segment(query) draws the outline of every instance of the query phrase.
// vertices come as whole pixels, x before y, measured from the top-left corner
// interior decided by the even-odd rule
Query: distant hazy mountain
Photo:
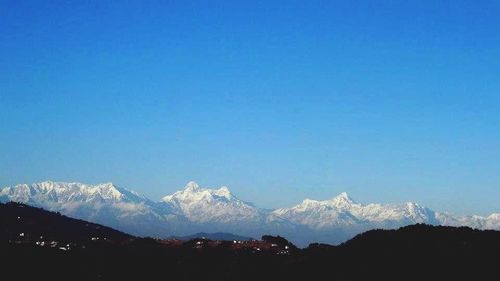
[[[297,245],[305,245],[311,242],[340,243],[364,231],[376,228],[394,228],[417,223],[423,223],[436,225],[467,226],[480,229],[500,229],[500,214],[493,214],[487,217],[473,216],[456,216],[445,213],[438,213],[412,202],[396,205],[369,204],[365,205],[354,201],[344,192],[330,200],[320,201],[307,199],[295,206],[271,211],[258,208],[252,204],[241,200],[234,196],[226,186],[216,189],[201,188],[194,182],[189,182],[184,189],[164,197],[160,202],[153,201],[135,192],[116,186],[111,183],[93,185],[47,181],[30,185],[24,184],[3,188],[0,192],[0,202],[14,201],[28,204],[59,212],[66,215],[106,225],[135,235],[161,237],[176,236],[185,236],[201,232],[210,233],[225,232],[251,237],[259,237],[264,234],[277,234],[287,237]]]

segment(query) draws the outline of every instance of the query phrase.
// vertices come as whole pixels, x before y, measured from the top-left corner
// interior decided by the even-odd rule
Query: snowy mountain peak
[[[420,205],[418,203],[410,202],[406,202],[406,204],[405,204],[407,209],[410,210],[414,210],[420,208]]]
[[[314,205],[319,203],[321,202],[313,199],[305,198],[307,199],[304,199],[300,205]]]
[[[187,183],[184,189],[184,190],[189,191],[198,191],[200,190],[200,186],[194,181],[191,181]]]
[[[427,211],[430,211],[427,208],[422,206],[417,203],[413,202],[406,202],[405,207],[405,208],[411,215],[418,216],[424,216]]]
[[[311,199],[308,199],[306,198],[299,204],[291,208],[294,208],[300,211],[302,211],[315,208],[316,208],[324,203],[323,202]],[[289,210],[286,208],[282,208],[284,209],[278,209],[278,214],[282,214],[279,212],[282,210]]]
[[[175,209],[179,210],[183,214],[192,221],[199,222],[222,222],[239,221],[250,218],[255,219],[259,214],[259,210],[251,205],[240,200],[231,194],[228,187],[224,186],[218,189],[203,188],[193,182],[189,182],[183,190],[175,192],[174,194],[163,197],[162,201],[170,205]]]
[[[112,183],[107,183],[92,185],[74,182],[69,183],[65,182],[44,181],[39,183],[34,183],[30,185],[24,184],[20,184],[12,187],[8,187],[2,190],[0,195],[7,196],[11,201],[38,203],[43,202],[53,202],[62,203],[67,202],[96,201],[108,200],[116,202],[120,201],[126,197],[124,193],[127,190],[118,188]]]
[[[500,220],[500,213],[493,213],[487,217],[487,219],[491,219],[494,220],[492,219],[496,220]]]
[[[316,212],[318,208],[326,208],[345,209],[349,209],[352,205],[356,204],[349,196],[345,191],[335,197],[329,200],[321,201],[310,199],[305,199],[299,204],[291,208],[285,209],[279,209],[281,213],[285,210],[289,210],[294,209],[298,211],[304,211],[308,210]]]
[[[117,200],[121,200],[124,196],[124,194],[118,190],[118,189],[113,183],[109,182],[110,183],[107,183],[95,185],[92,191],[97,192],[102,195],[106,196],[107,198],[111,198]]]
[[[341,193],[332,199],[330,201],[335,204],[335,205],[340,207],[345,206],[349,206],[355,203],[346,192],[343,192]]]
[[[170,202],[174,201],[178,202],[189,202],[191,203],[199,201],[212,201],[222,197],[228,200],[235,199],[232,195],[228,187],[224,186],[218,189],[214,189],[204,188],[200,187],[195,181],[191,181],[187,183],[184,189],[176,192],[174,194],[163,197],[162,201],[166,202]]]
[[[342,192],[336,197],[341,198],[349,199],[347,198],[349,198],[349,194],[348,196],[347,192]]]
[[[354,203],[354,202],[351,197],[346,193],[348,192],[343,192],[341,193],[332,199],[332,201],[346,202],[350,203]]]
[[[225,197],[225,198],[229,199],[233,196],[232,195],[229,189],[227,188],[229,187],[224,186],[222,187],[217,190],[216,190],[215,194],[219,196]]]

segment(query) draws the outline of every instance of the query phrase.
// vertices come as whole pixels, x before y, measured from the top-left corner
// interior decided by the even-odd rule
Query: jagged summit
[[[347,192],[343,191],[345,192],[342,192],[338,195],[335,197],[335,199],[348,201],[353,202],[353,201]]]
[[[196,182],[190,180],[183,189],[174,193],[170,195],[164,196],[162,199],[163,202],[190,200],[190,201],[209,200],[214,200],[214,196],[219,197],[223,197],[229,200],[232,199],[236,199],[231,193],[228,187],[224,186],[218,189],[203,188],[199,186]]]
[[[162,202],[169,204],[181,212],[192,221],[202,222],[239,221],[243,219],[254,218],[258,217],[259,210],[250,204],[242,201],[232,195],[228,187],[224,186],[218,189],[203,188],[191,180],[184,189],[162,198]]]
[[[338,206],[342,206],[347,207],[353,204],[357,204],[352,199],[347,193],[348,192],[343,192],[338,195],[330,200],[330,202]]]
[[[66,182],[45,181],[38,183],[34,183],[30,185],[24,184],[20,184],[13,187],[4,188],[0,193],[0,197],[2,195],[9,196],[14,201],[23,202],[38,201],[36,200],[47,199],[59,202],[88,200],[97,199],[119,201],[125,197],[122,191],[126,191],[117,187],[111,182],[102,184],[92,185],[75,182],[66,183]]]
[[[345,208],[349,207],[354,204],[358,204],[356,202],[352,200],[346,192],[343,192],[329,200],[326,200],[322,201],[311,199],[304,199],[301,203],[294,207],[295,208],[303,210],[314,208],[329,207],[336,207],[340,208],[345,207]]]
[[[218,195],[223,196],[229,199],[232,195],[228,187],[224,186],[220,188],[219,188],[216,193]]]
[[[184,190],[191,191],[196,191],[200,190],[200,188],[198,184],[194,181],[189,181],[191,182],[188,182],[184,188]]]

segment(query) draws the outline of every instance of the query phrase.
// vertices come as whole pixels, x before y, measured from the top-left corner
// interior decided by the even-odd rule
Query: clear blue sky
[[[306,198],[327,199],[345,190],[360,202],[396,202],[412,200],[437,210],[482,214],[500,212],[500,1],[355,1],[240,1],[82,1],[70,4],[66,1],[0,1],[0,186],[49,180],[95,183],[109,181],[141,192],[155,199],[181,188],[191,179],[211,188],[227,184],[236,195],[261,207],[280,207],[292,205]]]

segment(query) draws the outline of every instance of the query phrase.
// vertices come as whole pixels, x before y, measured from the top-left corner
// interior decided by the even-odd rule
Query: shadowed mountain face
[[[314,241],[335,244],[343,242],[364,231],[377,228],[389,229],[419,223],[438,225],[469,226],[480,229],[500,229],[500,214],[493,214],[487,217],[473,216],[455,216],[445,213],[439,213],[412,202],[394,205],[372,204],[362,204],[355,201],[344,192],[329,200],[320,201],[308,199],[293,207],[274,210],[261,209],[252,204],[239,199],[226,187],[215,189],[202,188],[194,182],[189,182],[184,189],[164,197],[159,202],[153,201],[135,192],[114,185],[110,183],[94,185],[54,182],[49,181],[30,185],[23,184],[5,188],[0,191],[0,202],[14,201],[26,203],[70,216],[109,226],[135,235],[157,237],[186,236],[195,233],[232,233],[249,237],[259,237],[265,234],[283,235],[302,247]]]
[[[459,228],[438,226],[414,225],[394,230],[374,230],[361,234],[339,246],[332,246],[324,244],[312,244],[304,249],[298,249],[284,237],[264,236],[261,241],[214,241],[203,239],[195,239],[187,241],[171,240],[159,240],[136,238],[103,226],[69,218],[22,204],[0,204],[0,259],[2,263],[2,277],[6,280],[229,280],[365,280],[457,280],[489,280],[497,274],[497,256],[500,251],[500,232],[475,230],[464,227]]]

